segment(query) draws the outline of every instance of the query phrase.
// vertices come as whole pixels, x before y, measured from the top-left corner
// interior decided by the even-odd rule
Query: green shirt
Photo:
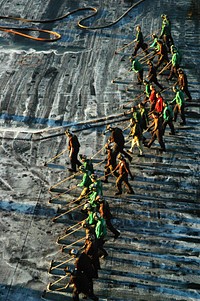
[[[166,106],[163,111],[163,116],[164,120],[168,121],[172,119],[173,117],[173,111],[171,107],[170,106]]]
[[[175,52],[172,56],[172,65],[175,66],[179,65],[180,63],[180,56],[179,52]]]
[[[104,219],[105,218],[100,217],[98,221],[95,228],[95,232],[97,239],[105,237],[107,233],[106,222]]]
[[[158,42],[157,44],[158,38],[157,37],[155,38],[154,39],[153,43],[148,47],[153,48],[155,48],[156,51],[159,51],[160,49]]]
[[[132,117],[137,121],[135,122],[139,122],[140,124],[141,118],[141,112],[137,110],[135,110],[132,115]]]
[[[138,60],[133,60],[132,65],[132,69],[131,67],[132,71],[135,71],[136,73],[142,70],[143,68],[141,64]]]
[[[146,84],[145,87],[145,92],[147,97],[149,98],[150,94],[151,94],[150,85],[151,84]]]
[[[96,181],[91,183],[90,188],[92,190],[93,185],[96,186],[95,192],[96,191],[98,195],[103,195],[103,191],[102,182],[100,180],[96,180]]]
[[[180,90],[179,89],[176,93],[176,95],[172,102],[176,101],[176,105],[177,104],[181,106],[183,105],[185,101],[184,100],[184,93]]]
[[[95,223],[95,221],[93,215],[95,214],[92,212],[91,211],[88,215],[87,220],[86,218],[86,222],[90,225],[96,224]]]
[[[165,19],[166,20],[163,20],[162,24],[161,33],[161,37],[164,35],[168,36],[171,35],[171,24],[169,20]]]
[[[93,174],[94,172],[92,161],[91,159],[87,159],[82,163],[85,169],[85,170],[89,172],[89,174]]]
[[[141,31],[138,31],[136,37],[136,41],[139,43],[143,43],[143,35]]]
[[[88,187],[89,189],[89,185],[90,186],[92,182],[88,173],[89,172],[85,172],[82,178],[82,182],[79,184],[77,185],[80,187]]]

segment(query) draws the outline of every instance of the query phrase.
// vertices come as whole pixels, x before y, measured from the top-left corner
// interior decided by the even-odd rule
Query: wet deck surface
[[[69,244],[84,236],[84,231],[80,230],[64,239],[62,237],[67,226],[73,225],[83,217],[78,208],[55,222],[51,221],[58,212],[69,208],[66,201],[73,199],[81,191],[74,189],[61,198],[56,198],[56,192],[49,194],[48,189],[70,175],[67,170],[67,154],[62,155],[49,166],[43,166],[46,162],[64,149],[66,145],[63,128],[69,125],[74,130],[79,130],[77,134],[81,143],[81,152],[93,157],[103,147],[107,137],[101,135],[105,128],[105,120],[99,122],[97,127],[92,127],[95,120],[108,115],[120,116],[112,119],[123,129],[127,124],[120,115],[124,111],[121,107],[129,105],[129,101],[143,92],[143,88],[133,85],[134,75],[126,70],[130,67],[128,57],[132,50],[129,46],[115,55],[115,51],[133,40],[135,26],[140,23],[145,36],[160,29],[160,14],[167,13],[172,21],[172,32],[175,41],[183,53],[182,68],[186,71],[193,100],[186,107],[187,126],[183,127],[176,123],[177,134],[173,137],[166,131],[165,140],[167,153],[160,153],[157,149],[157,143],[149,150],[145,150],[145,158],[137,158],[137,150],[133,157],[131,168],[136,178],[131,182],[136,195],[130,196],[124,194],[119,198],[114,197],[114,177],[104,187],[104,194],[109,202],[115,218],[113,222],[121,232],[121,236],[115,241],[109,231],[106,247],[109,254],[108,258],[100,263],[102,267],[95,285],[95,291],[101,300],[119,301],[128,300],[147,301],[200,300],[199,275],[199,243],[200,227],[199,158],[200,148],[199,127],[200,123],[199,90],[200,75],[199,68],[199,55],[200,37],[199,30],[200,4],[196,1],[150,1],[146,0],[135,8],[115,26],[105,29],[92,31],[79,29],[76,24],[84,14],[80,13],[59,22],[37,26],[59,32],[63,37],[55,43],[38,43],[0,32],[0,101],[0,155],[1,226],[0,301],[38,301],[49,283],[58,280],[63,274],[64,260],[68,259],[67,252]],[[41,1],[23,1],[17,2],[0,1],[1,14],[19,16],[26,18],[54,18],[79,7],[72,1],[47,1],[41,7]],[[133,1],[113,1],[86,1],[81,5],[93,6],[100,9],[99,13],[90,24],[104,24],[116,19],[129,8]],[[48,290],[42,297],[60,301],[69,299],[69,292],[54,292],[63,284],[62,280]],[[103,152],[99,152],[95,157],[97,174],[102,177],[104,164],[97,164],[103,160]],[[69,189],[78,183],[80,176],[69,180],[58,186],[59,189]],[[163,93],[165,99],[172,99],[173,93],[169,90]],[[164,86],[168,87],[165,74],[158,78]],[[5,20],[0,20],[0,27],[9,23]],[[61,246],[65,247],[66,254],[61,251]],[[48,273],[49,267],[53,268],[53,273]],[[55,198],[49,204],[49,197]],[[17,22],[11,21],[12,25],[16,26]]]

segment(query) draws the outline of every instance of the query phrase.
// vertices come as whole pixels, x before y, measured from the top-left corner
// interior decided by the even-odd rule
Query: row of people
[[[180,67],[182,59],[182,55],[179,49],[174,45],[174,41],[172,37],[171,30],[171,22],[166,14],[161,15],[162,21],[162,27],[160,35],[152,34],[153,43],[148,46],[144,41],[143,35],[141,30],[141,26],[136,26],[136,35],[134,52],[130,58],[132,65],[130,70],[134,71],[137,75],[138,83],[136,84],[142,85],[143,81],[144,72],[144,68],[143,64],[147,62],[149,69],[147,77],[148,81],[158,86],[161,91],[165,88],[158,82],[157,75],[157,71],[160,66],[164,64],[164,68],[158,74],[162,74],[164,70],[170,69],[170,73],[167,79],[170,81],[175,77],[178,80],[174,83],[174,87],[178,85],[181,90],[185,93],[190,101],[192,100],[191,94],[188,89],[188,85],[186,73]],[[137,60],[137,53],[140,48],[144,51],[145,55],[144,58]],[[153,59],[158,56],[157,62],[154,64]],[[171,56],[171,60],[169,60],[168,54],[169,52]],[[148,51],[153,49],[153,51]]]
[[[85,230],[86,234],[85,242],[82,248],[78,250],[74,249],[69,249],[69,255],[75,258],[74,267],[72,270],[66,269],[66,273],[70,273],[70,278],[65,288],[68,288],[72,283],[73,287],[73,293],[72,291],[73,300],[78,301],[80,292],[84,295],[84,299],[88,297],[93,300],[98,300],[98,297],[94,293],[93,284],[93,280],[98,278],[98,271],[100,268],[100,259],[108,257],[108,254],[104,247],[106,241],[107,229],[109,229],[114,235],[114,240],[119,237],[120,233],[113,225],[111,221],[113,217],[108,203],[103,196],[102,183],[93,172],[94,172],[93,166],[90,159],[87,159],[85,155],[81,157],[82,164],[79,168],[80,172],[83,174],[81,183],[76,186],[83,188],[81,193],[77,200],[79,202],[84,199],[85,201],[81,211],[84,215],[82,225]],[[87,164],[88,160],[90,164]],[[85,181],[86,177],[88,181]]]
[[[174,42],[171,33],[171,23],[169,19],[166,15],[162,15],[162,28],[159,36],[152,34],[153,42],[149,47],[144,41],[140,26],[136,27],[137,34],[135,40],[136,44],[131,59],[132,64],[131,69],[137,73],[138,84],[145,86],[145,99],[138,105],[131,108],[130,112],[126,113],[130,118],[130,122],[127,128],[129,132],[127,143],[131,143],[129,151],[125,151],[126,139],[124,132],[121,128],[108,125],[104,134],[111,133],[104,147],[106,152],[106,163],[104,167],[104,176],[101,181],[94,172],[93,163],[84,155],[78,156],[80,148],[80,144],[76,135],[69,131],[65,131],[68,139],[68,148],[71,167],[69,168],[70,172],[77,172],[77,167],[82,176],[81,182],[77,184],[82,190],[76,201],[79,205],[84,199],[84,204],[81,210],[84,216],[84,221],[82,225],[86,232],[86,239],[83,248],[78,250],[74,249],[69,250],[69,254],[75,258],[75,268],[70,273],[71,275],[70,280],[66,287],[73,283],[73,301],[79,301],[79,293],[83,293],[85,298],[89,297],[93,300],[99,300],[93,290],[93,280],[98,278],[98,271],[100,268],[100,259],[109,256],[104,247],[106,240],[107,230],[112,231],[115,240],[120,236],[120,232],[113,226],[112,221],[113,217],[108,202],[103,195],[103,183],[108,183],[109,177],[113,176],[116,182],[116,191],[115,195],[121,195],[123,191],[122,187],[123,183],[127,188],[127,193],[133,194],[135,192],[129,182],[129,176],[132,181],[134,177],[130,169],[128,161],[131,162],[135,145],[137,145],[140,157],[144,156],[144,151],[143,146],[150,148],[157,138],[162,151],[167,151],[163,138],[167,124],[171,130],[170,134],[175,135],[175,130],[173,122],[177,120],[178,113],[180,113],[182,120],[181,124],[186,125],[184,106],[184,92],[190,101],[192,99],[188,89],[187,76],[180,67],[181,57],[179,50],[174,46]],[[164,63],[164,70],[170,68],[169,81],[176,77],[178,77],[173,87],[175,97],[169,101],[163,100],[162,91],[166,88],[157,80],[157,71]],[[144,59],[149,67],[147,76],[147,80],[143,80],[144,72],[143,63],[137,59],[137,53],[140,48],[144,51],[145,55]],[[144,135],[146,131],[150,131],[152,135],[148,142]],[[154,64],[153,59],[158,56],[157,62]],[[155,84],[161,90],[156,92]],[[169,52],[171,55],[171,60],[169,60]],[[154,52],[148,52],[153,48]],[[171,107],[175,101],[175,107]],[[159,73],[162,74],[163,68]]]

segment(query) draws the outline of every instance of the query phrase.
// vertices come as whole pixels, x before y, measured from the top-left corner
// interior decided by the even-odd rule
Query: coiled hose
[[[98,12],[97,8],[91,7],[85,7],[79,8],[65,14],[64,15],[54,19],[40,20],[34,20],[17,17],[7,16],[0,16],[0,19],[13,20],[22,22],[27,23],[51,23],[59,21],[64,19],[78,12],[83,11],[91,11],[92,13],[85,17],[80,20],[77,24],[79,28],[83,29],[87,29],[91,30],[107,28],[112,26],[119,22],[122,18],[126,16],[132,9],[141,3],[145,1],[144,0],[140,0],[134,4],[127,10],[117,19],[114,21],[109,23],[109,24],[98,26],[88,26],[84,25],[85,21],[95,16]],[[30,27],[16,27],[0,26],[0,31],[3,31],[12,34],[22,36],[22,37],[37,41],[44,42],[54,42],[60,39],[62,35],[58,33],[50,30],[46,30]],[[52,37],[51,38],[41,37],[37,37],[33,35],[26,33],[30,31],[41,33],[48,34]]]

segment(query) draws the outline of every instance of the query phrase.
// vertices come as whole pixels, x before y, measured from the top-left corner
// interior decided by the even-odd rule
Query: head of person
[[[97,183],[95,183],[93,182],[90,186],[90,190],[96,192],[97,190]]]
[[[154,111],[152,114],[153,118],[157,119],[159,116],[158,112]]]
[[[159,39],[158,38],[157,43],[160,45],[164,44],[163,43],[163,41]]]
[[[69,129],[68,128],[65,132],[65,134],[69,137],[73,136],[72,135],[72,131],[71,133]]]
[[[130,121],[133,126],[136,122],[135,118],[131,118]]]
[[[95,235],[94,235],[90,233],[89,232],[86,236],[86,240],[87,239],[90,241],[94,241],[95,239]]]
[[[103,203],[104,202],[104,198],[103,197],[98,195],[95,200],[99,203]]]
[[[92,173],[90,177],[92,181],[92,182],[96,182],[97,180],[97,175],[93,174]]]
[[[139,25],[136,26],[136,31],[141,31],[141,26]]]
[[[85,162],[87,158],[86,155],[80,154],[79,156],[81,161],[84,162]]]
[[[172,91],[176,93],[178,90],[176,86],[173,86],[172,90],[174,90]]]
[[[150,67],[151,66],[153,65],[151,60],[148,60],[147,63]]]
[[[155,88],[151,83],[150,88],[150,90],[156,89]]]
[[[136,112],[137,109],[136,106],[134,106],[131,108],[131,112]]]
[[[138,103],[140,104],[138,105],[140,109],[143,109],[145,107],[145,103],[141,102],[142,103]]]
[[[106,143],[104,147],[106,148],[104,149],[110,149],[110,147],[109,143]]]
[[[161,14],[161,17],[163,20],[166,19],[167,15],[165,14]]]
[[[182,69],[180,68],[177,70],[178,74],[183,74],[184,73]]]
[[[82,173],[85,173],[86,171],[85,167],[82,165],[79,167],[79,171]]]
[[[156,96],[158,99],[161,95],[161,93],[159,92],[158,93],[157,91]]]
[[[120,153],[117,157],[119,161],[123,161],[124,160],[124,156],[121,154]]]
[[[98,221],[101,217],[99,212],[95,212],[93,215],[93,219],[96,221]]]
[[[91,203],[86,203],[83,207],[83,211],[84,211],[88,212],[92,210],[92,208],[90,204]]]
[[[171,45],[170,50],[172,54],[176,53],[177,51],[177,47],[176,49],[175,45]]]
[[[143,80],[143,84],[146,85],[150,84],[149,83],[149,81],[145,80]]]
[[[112,131],[113,129],[114,128],[110,125],[107,125],[106,128],[107,131]]]
[[[73,257],[77,257],[78,254],[78,250],[74,249],[70,249],[69,251],[69,255]]]

